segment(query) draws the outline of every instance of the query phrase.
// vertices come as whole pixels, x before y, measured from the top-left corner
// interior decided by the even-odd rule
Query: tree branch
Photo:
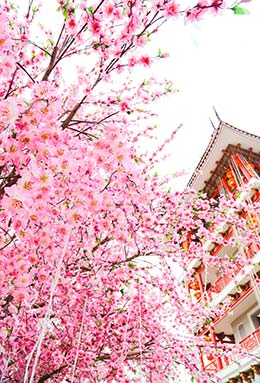
[[[116,169],[110,176],[108,181],[104,187],[100,192],[101,193],[108,188],[108,187],[111,182],[113,176],[117,171]]]
[[[35,82],[35,81],[25,68],[18,62],[15,63],[28,75],[28,76],[33,82],[34,84]]]
[[[9,84],[9,86],[5,96],[4,99],[7,99],[10,94],[12,93],[11,90],[14,80],[16,74],[18,70],[18,68],[16,68],[13,73],[11,80]]]
[[[55,375],[60,373],[61,371],[67,367],[67,365],[64,365],[55,370],[50,373],[46,374],[43,375],[38,381],[38,383],[42,383],[51,378]]]

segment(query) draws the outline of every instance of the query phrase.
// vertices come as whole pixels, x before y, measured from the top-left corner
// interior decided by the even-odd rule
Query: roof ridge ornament
[[[216,106],[212,106],[212,107],[217,118],[219,122],[219,123],[223,123],[223,121],[217,111],[215,107]]]
[[[211,118],[209,116],[209,120],[214,131],[215,129],[216,131],[216,128]]]

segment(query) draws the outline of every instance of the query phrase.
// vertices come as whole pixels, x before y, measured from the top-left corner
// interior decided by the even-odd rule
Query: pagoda
[[[260,382],[260,245],[252,242],[242,249],[221,244],[211,243],[206,244],[206,251],[213,255],[221,257],[226,254],[232,256],[239,251],[243,251],[245,257],[252,259],[250,265],[239,266],[232,271],[228,270],[224,273],[215,266],[204,265],[199,259],[194,260],[191,266],[194,270],[193,281],[187,284],[188,293],[195,299],[205,302],[212,307],[220,307],[228,298],[231,303],[224,313],[215,317],[198,331],[197,335],[210,345],[216,348],[221,344],[234,348],[242,350],[240,355],[222,356],[207,352],[201,346],[200,353],[201,365],[205,371],[217,376],[224,383]],[[218,199],[219,195],[224,194],[227,198],[245,200],[248,205],[260,202],[260,137],[234,127],[220,120],[219,126],[215,128],[209,143],[190,180],[188,186],[206,194],[208,198]],[[241,217],[248,227],[259,235],[260,227],[260,217],[249,213],[244,209],[241,213]],[[235,228],[230,225],[225,224],[218,234],[227,239],[235,235]]]

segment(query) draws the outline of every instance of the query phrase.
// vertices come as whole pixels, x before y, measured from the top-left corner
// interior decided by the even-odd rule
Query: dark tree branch
[[[51,378],[55,375],[59,374],[61,371],[67,367],[67,365],[64,365],[62,366],[50,373],[44,374],[38,381],[38,383],[42,383]]]
[[[105,190],[107,189],[111,182],[113,176],[117,171],[116,169],[110,176],[108,181],[104,187],[100,192],[101,193]]]
[[[97,245],[92,248],[92,254],[95,253],[96,250],[102,245],[112,240],[114,238],[106,236],[103,240],[100,241]]]
[[[7,99],[10,94],[12,93],[11,90],[12,86],[14,82],[15,76],[18,70],[18,69],[17,67],[13,73],[11,80],[9,84],[9,86],[5,96],[4,99]]]
[[[29,40],[27,41],[30,45],[31,44],[36,47],[42,51],[46,54],[50,56],[52,55],[47,51],[47,50],[35,43]]]
[[[53,69],[55,65],[55,61],[58,51],[58,46],[55,46],[51,55],[51,57],[49,65],[42,79],[42,81],[47,81],[49,76]]]
[[[42,79],[42,81],[47,81],[50,74],[55,67],[62,59],[68,51],[75,41],[77,36],[78,36],[83,32],[86,27],[88,23],[87,21],[80,29],[75,36],[71,38],[69,42],[67,43],[68,39],[65,44],[63,44],[64,48],[60,50],[60,53],[57,59],[58,48],[59,50],[58,45],[65,27],[65,21],[55,46],[52,53],[50,62],[48,67]],[[97,12],[104,2],[106,0],[101,0],[100,2],[95,9],[92,15],[93,18],[96,12]]]
[[[67,118],[62,122],[62,127],[63,129],[67,128],[73,118],[80,107],[87,97],[87,95],[85,95],[81,100],[80,102],[76,104],[69,114]]]
[[[82,134],[86,136],[91,139],[93,138],[96,139],[98,138],[94,135],[83,131],[81,131],[75,128],[73,128],[69,126],[66,128],[68,129],[78,133],[76,136],[78,136]]]
[[[28,18],[30,13],[31,8],[34,0],[30,0],[29,2],[28,9],[26,17]]]
[[[2,247],[1,246],[0,251],[4,250],[4,249],[12,243],[16,237],[14,234],[11,238],[11,240],[6,244]]]
[[[81,124],[88,124],[93,126],[101,124],[108,119],[115,115],[119,113],[119,111],[115,112],[114,112],[98,121],[79,120],[72,120],[70,124],[68,125],[71,126]],[[81,132],[84,133],[89,129],[92,127],[88,127]]]
[[[33,82],[34,84],[35,82],[35,81],[25,68],[18,62],[15,63],[28,75],[28,76]]]

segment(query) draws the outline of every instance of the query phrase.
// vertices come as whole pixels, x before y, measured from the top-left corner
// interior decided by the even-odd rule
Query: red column
[[[199,285],[199,289],[201,293],[201,296],[203,300],[203,302],[205,301],[205,297],[203,293],[204,293],[205,290],[204,285],[202,278],[201,272],[197,272],[197,278]]]
[[[211,338],[215,346],[216,348],[217,346],[217,341],[214,328],[211,325],[210,328],[210,332]],[[217,369],[218,371],[224,368],[223,367],[222,361],[220,357],[217,357],[216,361],[217,365]]]
[[[205,366],[204,365],[203,357],[202,353],[201,348],[202,347],[198,346],[199,350],[199,357],[201,364],[203,370]]]
[[[251,166],[247,161],[242,159],[238,154],[234,159],[237,165],[241,170],[247,181],[249,181],[251,178],[256,176],[255,173],[254,169]]]

